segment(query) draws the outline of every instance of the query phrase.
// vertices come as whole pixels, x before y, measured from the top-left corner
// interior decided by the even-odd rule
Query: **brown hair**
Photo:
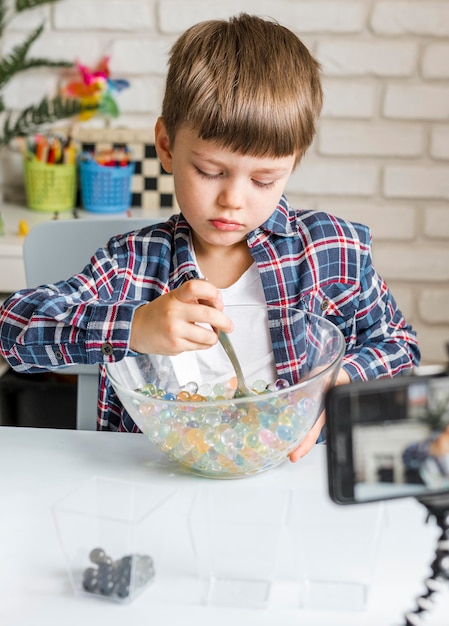
[[[299,160],[311,143],[315,134],[315,124],[322,107],[322,93],[319,64],[311,55],[306,47],[294,33],[274,21],[242,14],[228,20],[213,20],[200,23],[188,29],[175,43],[171,51],[162,113],[170,142],[174,143],[177,130],[182,123],[187,123],[205,140],[215,140],[221,145],[242,154],[278,157],[296,154]]]

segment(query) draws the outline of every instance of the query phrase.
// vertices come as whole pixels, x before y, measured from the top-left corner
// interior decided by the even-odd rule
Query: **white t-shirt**
[[[221,290],[224,305],[224,313],[230,317],[234,324],[234,331],[228,335],[240,362],[246,381],[250,386],[257,380],[263,379],[266,383],[273,383],[277,377],[267,318],[266,305],[262,284],[256,265],[253,263],[243,275],[232,286]],[[226,383],[232,376],[232,365],[220,343],[206,350],[194,352],[186,352],[171,358],[179,384],[183,386],[190,381],[213,384],[221,382]]]

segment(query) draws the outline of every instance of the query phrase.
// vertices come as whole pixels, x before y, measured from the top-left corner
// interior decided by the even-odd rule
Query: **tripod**
[[[441,530],[441,534],[437,542],[435,557],[431,565],[432,574],[425,580],[426,592],[417,598],[417,607],[412,611],[405,615],[405,626],[420,626],[424,624],[422,614],[428,611],[432,608],[432,597],[441,587],[444,581],[449,581],[449,493],[435,495],[418,498],[418,501],[425,506],[428,512],[427,520],[431,517],[435,517],[437,525]]]

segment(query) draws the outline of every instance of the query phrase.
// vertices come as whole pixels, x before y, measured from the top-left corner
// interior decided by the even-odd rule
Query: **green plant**
[[[434,398],[430,406],[427,407],[426,414],[420,421],[428,426],[431,432],[438,431],[442,431],[448,425],[449,411],[449,396],[438,399]]]
[[[60,95],[50,98],[45,96],[38,104],[29,106],[19,113],[7,112],[0,136],[0,147],[7,144],[15,137],[33,134],[44,124],[72,117],[80,113],[82,106],[78,99],[64,98]],[[23,43],[14,47],[12,51],[0,59],[0,113],[5,113],[5,105],[2,95],[2,91],[10,79],[18,73],[40,67],[73,67],[73,63],[66,61],[55,61],[48,59],[29,56],[29,51],[32,45],[41,34],[45,24],[41,24],[27,36]],[[15,0],[12,10],[6,0],[0,0],[0,40],[9,24],[17,14],[44,4],[52,4],[60,0]]]

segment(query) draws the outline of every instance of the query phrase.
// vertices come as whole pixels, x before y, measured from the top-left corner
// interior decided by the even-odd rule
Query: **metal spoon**
[[[235,371],[238,383],[234,397],[237,398],[248,396],[259,395],[251,389],[247,384],[244,378],[240,364],[231,342],[227,334],[222,331],[217,331],[218,339],[224,349],[232,364]]]

